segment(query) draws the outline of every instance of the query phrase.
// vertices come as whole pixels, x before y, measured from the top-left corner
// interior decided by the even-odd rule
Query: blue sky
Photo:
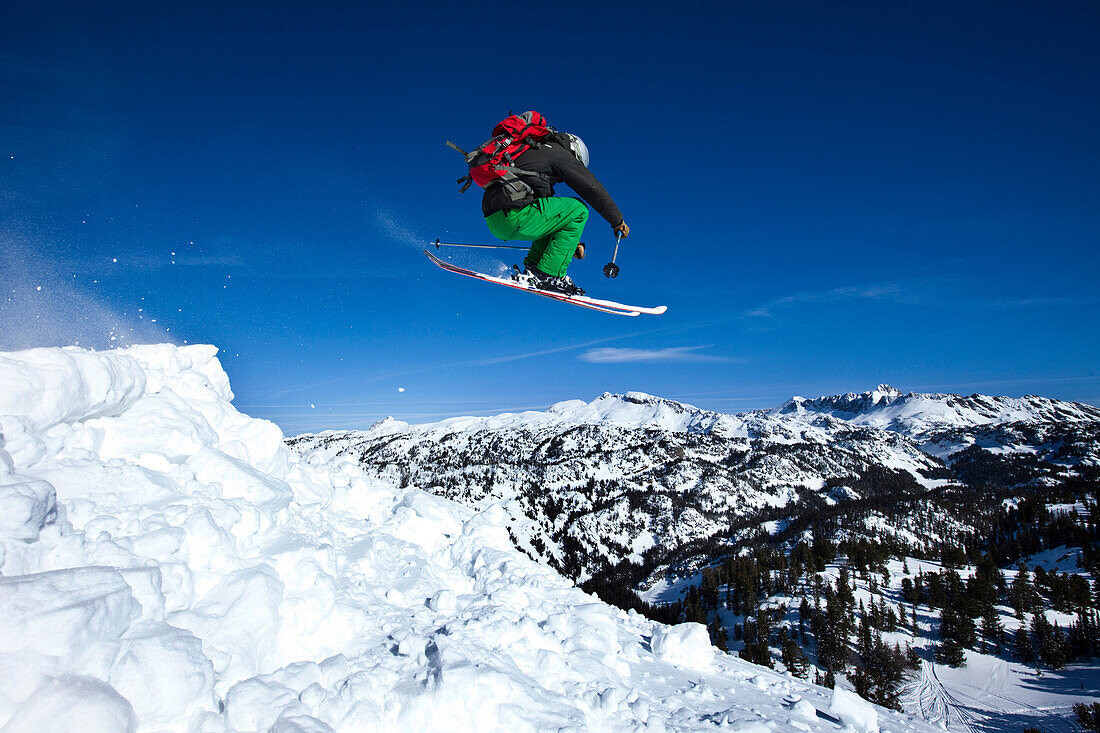
[[[187,3],[24,3],[4,8],[0,42],[0,350],[76,343],[97,348],[161,340],[218,345],[242,410],[277,421],[288,432],[367,425],[387,415],[412,421],[542,407],[561,400],[636,389],[728,412],[775,405],[789,397],[867,390],[884,381],[905,390],[1044,395],[1100,403],[1098,289],[1100,265],[1100,53],[1095,42],[1100,6],[1093,2],[900,3],[763,1],[726,3],[568,3],[511,11],[490,3]],[[597,215],[585,234],[591,256],[569,271],[594,296],[670,307],[664,316],[630,319],[595,313],[449,275],[431,266],[419,251],[426,239],[492,242],[480,216],[479,192],[455,193],[464,163],[443,141],[476,145],[503,114],[528,108],[586,139],[594,172],[614,195],[633,231],[619,253],[620,278],[602,277],[614,240]],[[517,258],[468,249],[451,253],[459,264],[490,270]]]

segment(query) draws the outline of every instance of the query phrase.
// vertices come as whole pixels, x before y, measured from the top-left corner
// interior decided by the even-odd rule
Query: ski
[[[646,307],[627,305],[611,301],[597,299],[586,296],[572,296],[561,293],[539,289],[517,280],[489,275],[448,263],[443,261],[425,249],[424,254],[436,265],[444,270],[487,282],[503,285],[518,290],[529,292],[563,302],[602,312],[635,317],[643,313],[656,315],[663,314],[668,306]]]

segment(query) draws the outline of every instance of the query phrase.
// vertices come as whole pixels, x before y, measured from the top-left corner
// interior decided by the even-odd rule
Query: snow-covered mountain
[[[934,393],[904,393],[887,385],[879,385],[874,391],[808,399],[795,397],[774,411],[778,415],[792,416],[827,415],[858,425],[885,429],[912,437],[925,436],[938,431],[975,428],[1013,423],[1044,423],[1085,424],[1100,421],[1100,408],[1085,404],[1061,401],[1030,395],[1019,398],[973,394],[969,396]]]
[[[715,652],[702,625],[665,626],[606,605],[513,548],[505,504],[485,500],[475,509],[414,487],[428,473],[396,472],[354,454],[434,457],[487,451],[475,473],[498,459],[536,458],[547,466],[544,479],[564,484],[584,476],[591,464],[571,462],[584,450],[609,476],[628,472],[642,484],[667,476],[708,496],[703,503],[724,501],[697,467],[740,459],[726,440],[749,446],[766,430],[769,444],[792,446],[793,453],[760,454],[755,460],[803,478],[805,457],[825,448],[825,428],[791,426],[771,415],[731,418],[638,396],[559,405],[547,413],[458,421],[415,429],[388,421],[334,449],[335,437],[299,441],[291,452],[276,425],[238,413],[214,347],[160,345],[98,353],[69,347],[0,354],[0,726],[5,731],[180,731],[571,730],[833,730],[836,716],[860,730],[927,731],[925,724],[868,705],[842,690],[831,692]],[[905,438],[851,427],[843,439],[850,448],[828,471],[840,475],[857,470],[874,456],[889,456],[913,472],[934,464]],[[778,478],[764,489],[744,483],[744,499],[783,500],[794,484]],[[704,458],[681,469],[687,446]],[[686,525],[682,511],[671,513],[669,527]],[[634,443],[643,433],[653,433],[645,450]]]
[[[518,546],[580,580],[625,560],[644,565],[649,582],[704,543],[741,541],[767,527],[772,532],[806,525],[806,514],[845,503],[858,506],[865,534],[894,537],[916,548],[932,548],[946,537],[974,531],[966,519],[941,510],[936,491],[965,490],[966,479],[956,471],[954,457],[972,446],[1006,454],[1016,452],[1050,461],[1048,472],[1078,464],[1100,465],[1100,408],[1036,397],[1019,398],[902,393],[884,385],[871,392],[806,400],[798,397],[777,408],[727,415],[640,393],[604,394],[591,402],[565,401],[544,411],[450,420],[415,426],[387,419],[365,431],[334,431],[292,438],[291,445],[323,457],[352,459],[372,475],[402,484],[414,484],[474,506],[501,501],[510,513],[511,532]]]

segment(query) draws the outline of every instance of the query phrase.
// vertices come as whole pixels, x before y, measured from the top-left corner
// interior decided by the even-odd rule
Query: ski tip
[[[667,306],[662,305],[654,308],[651,314],[657,315],[664,314],[667,310]]]

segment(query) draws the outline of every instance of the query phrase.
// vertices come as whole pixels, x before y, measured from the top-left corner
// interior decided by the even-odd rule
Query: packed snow
[[[575,730],[835,730],[838,717],[855,730],[929,730],[924,724],[714,651],[702,626],[666,627],[606,605],[512,548],[499,504],[474,510],[424,492],[369,478],[350,461],[289,452],[277,427],[234,410],[229,382],[211,346],[153,345],[101,353],[73,348],[0,353],[0,727],[8,731],[172,731]]]

